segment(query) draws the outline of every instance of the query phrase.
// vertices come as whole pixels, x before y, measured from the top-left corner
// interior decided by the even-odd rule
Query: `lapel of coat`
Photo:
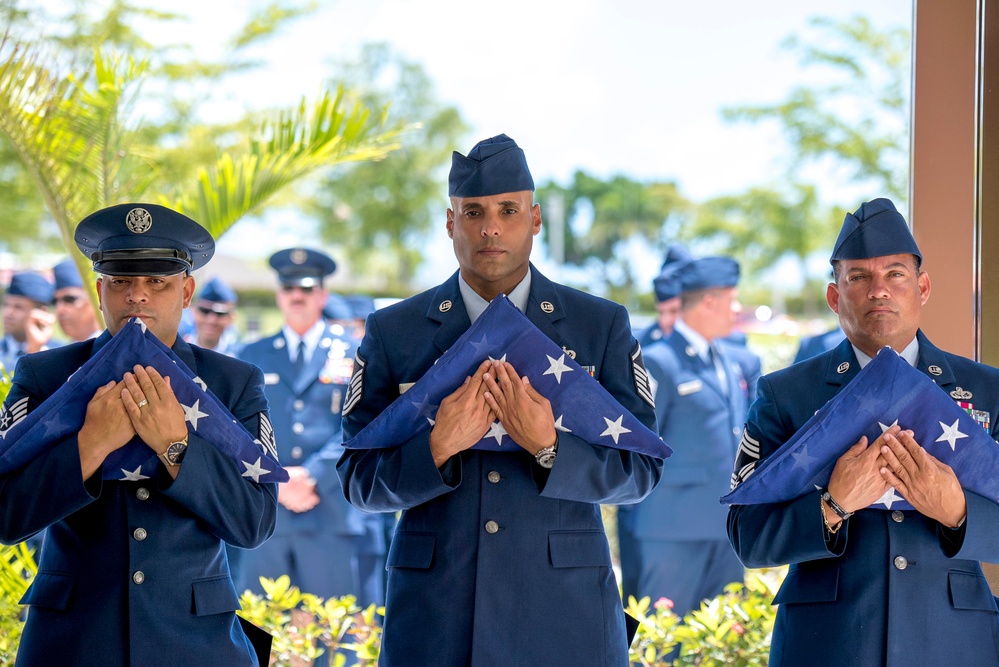
[[[544,276],[531,264],[531,287],[526,309],[525,316],[549,338],[565,350],[567,344],[560,332],[557,323],[566,317],[566,311],[559,294],[552,282]]]
[[[918,370],[929,376],[935,383],[949,393],[955,388],[956,380],[952,368],[943,352],[929,341],[920,329],[917,333],[917,338],[919,345],[919,354],[916,366]]]
[[[439,325],[433,337],[433,341],[438,353],[438,357],[450,348],[457,340],[471,325],[458,285],[458,272],[455,272],[450,278],[439,286],[427,310],[426,317]]]
[[[860,366],[850,341],[845,338],[839,345],[830,352],[825,371],[825,381],[830,385],[836,386],[841,388],[850,382],[860,372]]]

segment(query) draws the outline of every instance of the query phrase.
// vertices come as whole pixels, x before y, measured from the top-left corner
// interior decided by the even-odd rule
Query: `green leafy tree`
[[[731,121],[776,122],[787,139],[790,154],[786,174],[795,182],[801,181],[801,171],[813,166],[823,169],[822,177],[841,176],[840,183],[860,183],[901,203],[907,201],[909,148],[908,125],[911,38],[909,30],[901,27],[878,29],[865,16],[856,16],[840,22],[824,17],[810,19],[811,32],[790,37],[783,46],[798,54],[806,83],[793,88],[786,99],[775,104],[731,107],[722,113]]]
[[[424,261],[423,248],[434,225],[443,225],[445,203],[441,186],[452,151],[468,129],[456,108],[439,102],[435,97],[432,83],[421,65],[406,59],[382,43],[364,45],[357,60],[336,65],[337,77],[359,93],[369,106],[389,105],[389,120],[408,123],[402,148],[378,162],[363,162],[325,178],[311,201],[309,209],[318,220],[321,239],[340,247],[356,282],[372,291],[408,296],[415,273]]]
[[[199,126],[187,136],[184,123],[157,126],[152,130],[140,121],[134,105],[140,85],[149,82],[151,63],[122,54],[95,49],[91,62],[60,73],[61,58],[52,55],[46,43],[15,42],[7,38],[0,45],[0,134],[15,153],[20,168],[27,174],[56,225],[64,248],[71,249],[76,223],[91,211],[119,202],[144,199],[166,204],[200,221],[217,239],[244,215],[261,211],[279,192],[308,175],[345,162],[380,159],[396,148],[399,126],[389,124],[385,108],[372,108],[346,87],[326,90],[313,102],[303,100],[295,108],[248,117],[236,126]],[[71,252],[85,276],[83,257]],[[193,140],[208,149],[191,150]]]
[[[634,262],[627,248],[629,243],[637,240],[653,244],[660,252],[664,250],[691,211],[691,205],[672,182],[640,182],[623,175],[616,175],[605,180],[578,170],[567,187],[549,181],[538,188],[535,199],[541,203],[546,223],[543,230],[548,247],[561,246],[564,254],[554,260],[590,271],[606,289],[609,298],[628,304],[636,291],[647,291],[647,285],[636,286]],[[564,225],[552,218],[564,217]],[[564,211],[564,216],[557,215],[558,210]]]
[[[786,168],[776,184],[760,184],[740,193],[712,198],[699,206],[691,224],[680,231],[682,237],[696,239],[712,251],[734,255],[742,262],[750,286],[755,282],[784,283],[771,273],[779,261],[794,261],[807,282],[801,310],[810,315],[825,311],[824,288],[829,272],[823,269],[820,276],[808,271],[809,260],[831,251],[844,211],[855,209],[858,190],[862,197],[889,196],[904,210],[908,187],[908,130],[909,32],[904,28],[877,29],[866,17],[858,16],[839,22],[820,17],[810,20],[810,32],[787,39],[784,46],[798,54],[807,83],[793,88],[785,99],[774,104],[732,107],[722,113],[727,120],[777,124],[787,140]]]

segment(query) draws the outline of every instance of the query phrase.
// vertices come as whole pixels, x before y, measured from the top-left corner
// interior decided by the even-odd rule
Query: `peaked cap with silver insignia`
[[[188,273],[205,265],[213,256],[215,249],[214,239],[201,225],[180,213],[159,205],[144,203],[125,203],[102,209],[91,214],[80,222],[75,233],[75,241],[81,252],[92,261],[94,271],[104,275],[131,276],[168,276],[184,272]]]

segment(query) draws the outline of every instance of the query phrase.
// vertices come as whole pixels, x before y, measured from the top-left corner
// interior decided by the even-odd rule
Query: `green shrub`
[[[373,604],[363,609],[356,604],[356,598],[352,595],[326,599],[300,591],[299,587],[291,586],[289,576],[283,575],[275,580],[259,578],[264,591],[263,597],[246,590],[241,598],[242,611],[238,612],[242,617],[267,631],[273,638],[271,657],[271,667],[296,667],[310,665],[323,652],[333,654],[329,663],[331,667],[344,667],[347,661],[346,652],[353,652],[356,658],[355,667],[376,667],[382,633],[379,618],[384,616],[384,607],[377,607]]]
[[[37,571],[32,551],[22,543],[14,546],[0,545],[0,666],[13,665],[22,630],[22,619],[23,607],[18,603]]]
[[[663,597],[652,605],[649,596],[640,600],[630,597],[627,612],[638,620],[640,624],[630,650],[630,663],[644,667],[668,665],[696,665],[702,667],[763,667],[767,665],[776,609],[771,604],[787,568],[770,570],[748,570],[745,583],[731,583],[722,595],[703,602],[700,608],[689,613],[682,619],[672,612],[672,602]],[[667,658],[679,643],[679,649],[671,662]]]

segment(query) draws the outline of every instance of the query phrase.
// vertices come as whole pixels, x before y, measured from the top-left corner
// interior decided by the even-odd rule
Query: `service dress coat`
[[[29,606],[16,663],[18,667],[69,665],[76,667],[167,666],[182,664],[256,666],[256,656],[236,617],[239,604],[227,562],[224,542],[250,549],[267,539],[275,526],[277,484],[256,483],[240,475],[237,465],[194,431],[175,481],[160,463],[153,475],[133,481],[102,480],[102,469],[83,482],[76,435],[70,436],[19,470],[0,476],[0,541],[12,544],[48,527],[38,573],[21,601]],[[260,371],[249,365],[177,340],[173,350],[247,429],[261,437],[266,425],[267,408]],[[29,413],[56,390],[111,338],[106,331],[100,337],[20,358],[5,406],[27,397]]]
[[[678,601],[691,597],[688,604],[695,606],[701,597],[718,594],[725,583],[741,579],[742,569],[733,553],[728,559],[703,555],[712,562],[672,562],[667,569],[650,560],[678,560],[670,547],[671,543],[719,541],[729,554],[726,525],[727,509],[717,501],[728,489],[739,441],[747,411],[746,382],[740,365],[731,357],[727,346],[718,346],[727,386],[723,387],[715,366],[703,360],[681,332],[675,330],[669,337],[643,350],[643,357],[655,390],[655,410],[660,436],[674,450],[657,488],[642,502],[622,509],[637,545],[646,554],[641,563],[623,559],[622,566],[639,567],[638,575],[624,574],[625,581],[636,581],[638,595],[666,596]],[[698,581],[713,582],[723,580],[716,591],[703,592]],[[713,568],[720,570],[716,577]]]
[[[864,509],[857,512],[827,542],[818,489],[790,502],[730,507],[728,530],[733,545],[746,567],[767,567],[790,563],[789,573],[773,603],[779,605],[770,654],[770,667],[812,666],[817,667],[911,667],[915,665],[999,665],[999,611],[978,561],[999,562],[999,505],[966,490],[967,516],[963,528],[953,531],[914,511]],[[736,470],[751,462],[758,442],[761,461],[771,454],[860,371],[851,343],[845,339],[837,348],[767,376],[760,380],[758,400],[751,408]],[[920,331],[917,369],[930,376],[944,391],[970,394],[973,408],[988,413],[992,438],[999,434],[999,370],[936,349]]]
[[[527,452],[463,451],[437,470],[430,452],[428,431],[400,446],[373,450],[347,450],[338,466],[347,498],[356,506],[367,511],[403,511],[390,548],[385,633],[379,664],[383,667],[430,665],[437,667],[532,666],[561,667],[628,665],[624,617],[598,503],[636,503],[648,494],[661,476],[661,459],[595,445],[562,431],[553,469],[544,471]],[[424,374],[470,325],[456,274],[440,286],[370,315],[358,355],[364,369],[354,379],[363,382],[360,399],[344,417],[345,437],[354,436]],[[627,409],[654,430],[653,407],[638,396],[634,373],[644,374],[639,349],[630,332],[626,310],[618,305],[551,282],[533,268],[526,316],[592,374]]]
[[[304,466],[315,481],[320,501],[313,509],[303,512],[293,512],[280,505],[274,538],[260,548],[239,554],[237,582],[239,589],[260,590],[259,576],[274,578],[282,574],[292,574],[292,584],[302,587],[302,591],[325,597],[353,594],[363,604],[383,602],[385,544],[381,516],[360,512],[345,501],[335,467],[343,450],[341,419],[342,405],[352,371],[356,343],[340,325],[328,325],[325,329],[313,354],[297,374],[290,358],[285,336],[281,333],[259,340],[244,347],[238,358],[254,364],[263,371],[279,457],[284,466]],[[364,564],[369,559],[377,560],[377,567]]]

